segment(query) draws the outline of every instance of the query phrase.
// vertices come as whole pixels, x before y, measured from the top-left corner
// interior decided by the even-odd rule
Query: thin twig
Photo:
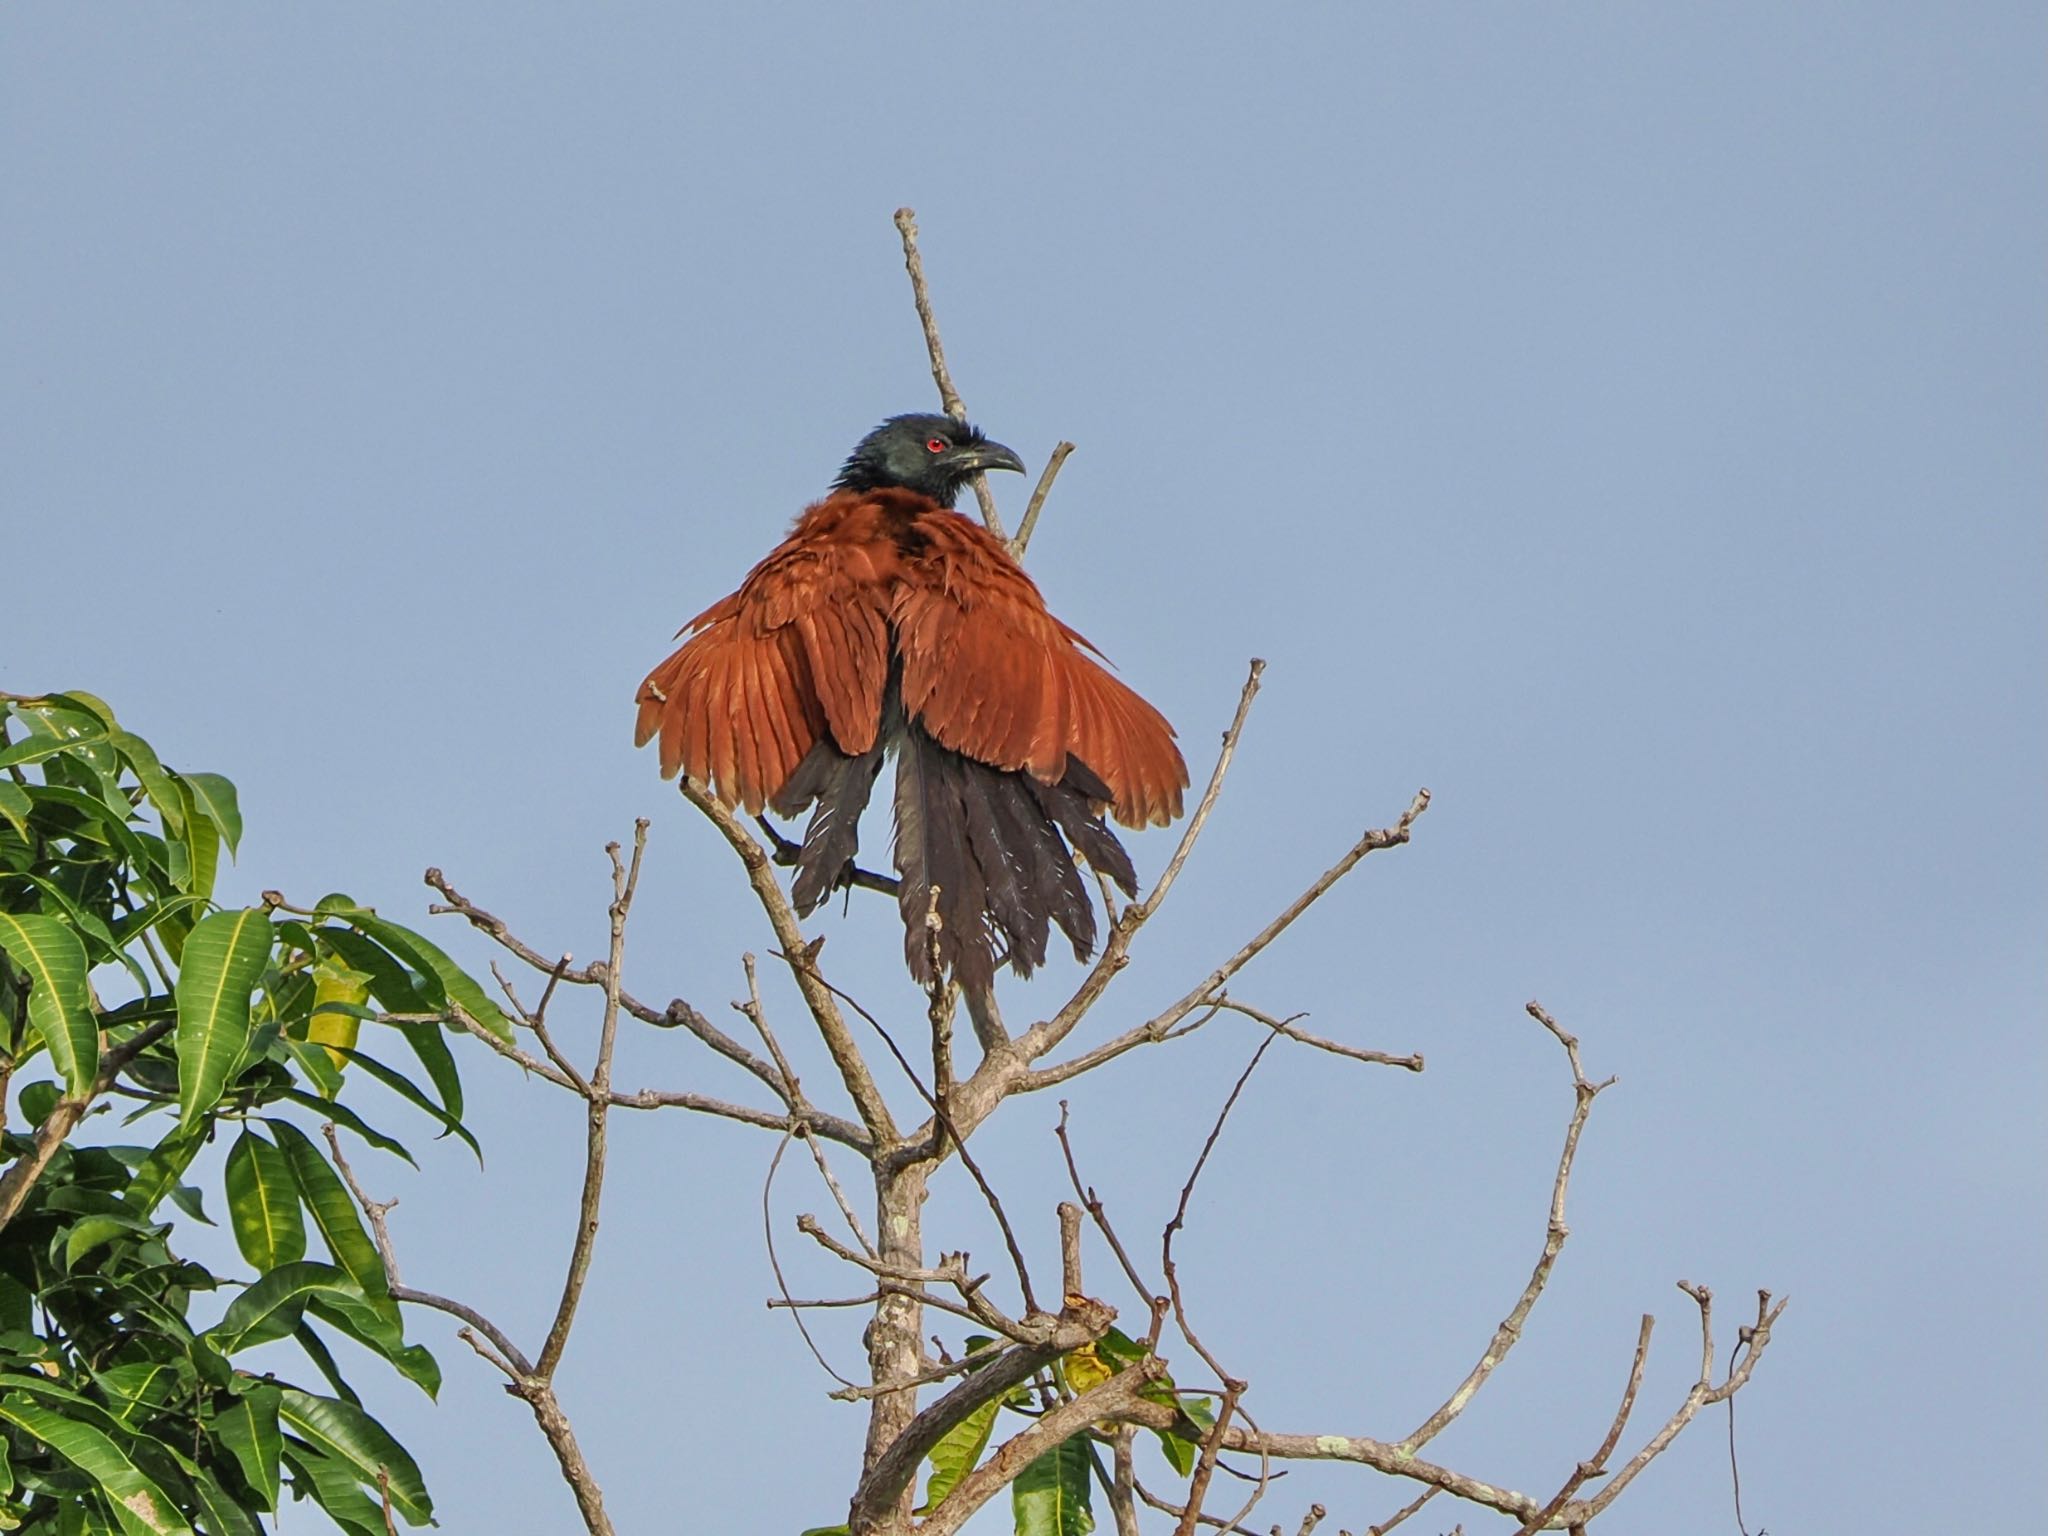
[[[1565,1220],[1566,1196],[1580,1138],[1597,1095],[1616,1080],[1612,1077],[1595,1084],[1584,1075],[1577,1038],[1567,1034],[1539,1004],[1532,1001],[1525,1010],[1563,1045],[1573,1077],[1574,1103],[1554,1179],[1543,1248],[1519,1299],[1495,1331],[1476,1364],[1449,1397],[1400,1443],[1404,1450],[1417,1451],[1459,1416],[1520,1338],[1524,1324],[1543,1291],[1570,1232]]]
[[[1063,440],[1056,444],[1031,495],[1017,533],[1011,544],[1011,554],[1021,562],[1034,532],[1044,505],[1053,483],[1068,456],[1074,451],[1075,445],[1071,442]]]
[[[1417,1497],[1383,1522],[1370,1526],[1366,1536],[1383,1536],[1404,1522],[1443,1490],[1439,1487],[1432,1486],[1427,1488]]]
[[[171,1030],[176,1019],[162,1019],[145,1026],[127,1041],[104,1051],[93,1079],[82,1094],[60,1096],[35,1131],[30,1148],[18,1156],[0,1176],[0,1230],[16,1216],[45,1169],[96,1099],[109,1091],[122,1071],[143,1051]]]
[[[384,1269],[389,1293],[398,1302],[428,1307],[458,1318],[488,1339],[498,1354],[485,1353],[474,1339],[471,1346],[514,1381],[533,1376],[533,1366],[524,1354],[496,1324],[469,1304],[401,1284],[395,1249],[388,1230],[387,1216],[397,1200],[375,1201],[366,1195],[340,1145],[335,1125],[329,1121],[321,1127],[334,1162],[347,1188],[366,1217]]]
[[[1622,1400],[1605,1436],[1592,1456],[1579,1462],[1558,1491],[1544,1507],[1525,1521],[1515,1536],[1534,1536],[1548,1525],[1588,1480],[1605,1475],[1607,1459],[1617,1444],[1632,1410],[1641,1382],[1655,1319],[1646,1313],[1641,1319],[1636,1347]]]
[[[558,1308],[536,1364],[536,1374],[551,1380],[563,1354],[587,1278],[599,1226],[601,1199],[607,1160],[609,1099],[619,1011],[618,979],[623,962],[625,932],[643,860],[649,821],[636,819],[630,866],[622,863],[617,842],[606,845],[613,870],[614,898],[608,910],[610,932],[603,1010],[597,1056],[586,1094],[586,1159],[578,1222]]]
[[[845,1387],[852,1387],[856,1384],[836,1370],[826,1359],[810,1333],[801,1315],[803,1307],[825,1305],[817,1302],[798,1303],[792,1297],[775,1248],[771,1199],[774,1178],[791,1136],[785,1136],[777,1145],[765,1176],[761,1199],[764,1241],[768,1258],[785,1309],[789,1311],[806,1345],[822,1369]],[[775,1310],[775,1303],[771,1301],[769,1307]],[[863,1301],[874,1300],[871,1295]]]
[[[906,206],[898,209],[893,218],[900,235],[906,267],[912,287],[913,298],[926,343],[933,378],[946,413],[957,421],[966,422],[968,412],[952,381],[946,361],[918,247],[918,231],[914,210]],[[977,472],[971,479],[986,528],[999,539],[1007,539],[1004,526],[984,474]]]
[[[863,1124],[877,1143],[888,1144],[899,1140],[895,1123],[850,1032],[805,943],[793,908],[776,880],[768,856],[729,809],[704,786],[686,774],[679,778],[680,792],[718,829],[738,857],[809,1009]]]
[[[674,999],[664,1009],[654,1007],[638,999],[621,987],[618,994],[621,1009],[640,1021],[661,1028],[683,1028],[719,1054],[750,1072],[786,1101],[785,1090],[772,1065],[753,1055],[682,998]],[[455,889],[439,868],[428,868],[424,881],[444,898],[445,904],[430,905],[430,914],[460,916],[507,951],[546,977],[554,974],[558,965],[512,933],[505,921],[472,902]],[[574,985],[604,987],[604,963],[594,962],[586,967],[561,969],[559,981]],[[290,907],[279,898],[273,905],[307,915],[320,915],[307,909]]]

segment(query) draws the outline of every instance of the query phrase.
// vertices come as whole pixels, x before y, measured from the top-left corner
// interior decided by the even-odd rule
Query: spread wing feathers
[[[903,705],[939,742],[970,757],[1003,768],[1026,770],[1043,784],[1061,783],[1071,754],[1084,760],[1106,788],[1115,819],[1128,826],[1164,825],[1180,813],[1188,773],[1166,719],[1089,655],[1087,641],[1049,614],[1036,587],[993,538],[963,517],[932,517],[919,525],[931,534],[930,549],[916,563],[923,578],[898,585],[891,610],[903,667]]]
[[[681,770],[710,785],[721,800],[757,814],[787,784],[815,746],[827,740],[843,754],[862,758],[877,742],[883,690],[889,673],[889,631],[878,573],[847,557],[843,546],[801,547],[793,537],[756,567],[739,590],[686,625],[687,641],[647,677],[638,696],[637,744],[659,735],[661,772],[668,777]]]

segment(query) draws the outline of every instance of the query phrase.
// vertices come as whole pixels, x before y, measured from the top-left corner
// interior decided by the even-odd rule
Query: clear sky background
[[[1698,1353],[1681,1276],[1717,1288],[1724,1346],[1761,1285],[1793,1300],[1739,1414],[1752,1531],[2015,1529],[2035,1518],[2044,1418],[2044,769],[2044,35],[2033,5],[1416,6],[13,6],[0,13],[0,688],[98,691],[173,764],[233,776],[251,825],[228,895],[341,890],[422,922],[429,863],[546,949],[600,950],[608,840],[655,821],[628,984],[720,1012],[767,936],[723,849],[630,745],[632,692],[680,622],[733,587],[877,418],[933,399],[889,214],[914,204],[957,379],[979,421],[1038,468],[1059,436],[1077,441],[1031,558],[1050,600],[1177,722],[1202,773],[1253,654],[1271,665],[1230,793],[1186,879],[1089,1031],[1100,1039],[1180,993],[1368,827],[1435,792],[1412,848],[1374,858],[1242,980],[1240,996],[1352,1042],[1428,1055],[1421,1078],[1276,1050],[1251,1084],[1196,1201],[1184,1247],[1195,1315],[1268,1428],[1399,1437],[1467,1370],[1529,1272],[1571,1091],[1560,1052],[1520,1011],[1539,996],[1620,1084],[1597,1103],[1572,1195],[1572,1240],[1522,1346],[1435,1453],[1468,1472],[1544,1495],[1605,1429],[1643,1310],[1661,1320],[1632,1446],[1679,1400]],[[758,1202],[772,1137],[665,1113],[620,1124],[604,1239],[562,1389],[622,1530],[794,1530],[842,1518],[861,1433],[768,1295]],[[570,1232],[581,1131],[575,1103],[474,1051],[469,1071],[487,1171],[443,1141],[417,1174],[373,1163],[412,1283],[469,1297],[530,1344],[545,1326]],[[450,1532],[558,1533],[575,1515],[524,1409],[429,1315],[448,1380],[439,1408],[366,1365],[375,1405],[420,1454]],[[1149,1249],[1253,1033],[1223,1020],[1073,1091],[1077,1149],[1123,1227]],[[1632,1532],[1732,1531],[1718,1412],[1650,1470],[1617,1509]],[[1056,1263],[1054,1103],[1016,1103],[985,1138],[1037,1263]],[[819,917],[837,980],[895,1019],[918,1019],[889,910]],[[1295,1471],[1257,1517],[1294,1523],[1312,1497],[1361,1530],[1406,1496],[1357,1468]],[[681,1037],[633,1035],[620,1082],[745,1094],[749,1083]],[[787,1163],[774,1202],[797,1291],[857,1290],[788,1229],[826,1197]],[[933,1201],[933,1240],[1001,1256],[955,1166]],[[1006,994],[1013,1019],[1049,1012],[1074,977],[1063,967]],[[855,1324],[836,1319],[820,1340],[847,1367]],[[1134,839],[1154,873],[1170,838]]]

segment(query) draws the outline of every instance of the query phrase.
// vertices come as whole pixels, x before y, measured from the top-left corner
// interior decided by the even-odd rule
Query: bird
[[[1094,954],[1097,918],[1075,856],[1135,898],[1136,869],[1105,817],[1131,829],[1167,825],[1180,815],[1188,771],[1166,717],[1111,673],[1091,643],[1056,617],[1004,541],[954,508],[961,488],[979,471],[1024,471],[1018,454],[952,416],[914,413],[890,417],[860,440],[829,487],[733,593],[708,607],[677,632],[683,643],[647,675],[637,694],[636,746],[657,738],[661,776],[689,775],[727,807],[792,819],[811,812],[795,858],[791,904],[806,917],[853,876],[861,817],[887,755],[895,755],[893,858],[909,973],[922,987],[956,979],[971,1001],[989,996],[1000,963],[1025,978],[1046,961],[1051,924],[1062,930],[1078,961]],[[938,932],[928,928],[936,885]]]

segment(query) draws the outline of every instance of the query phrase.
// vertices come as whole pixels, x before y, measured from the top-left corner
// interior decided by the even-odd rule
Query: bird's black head
[[[834,488],[861,491],[898,486],[921,494],[944,506],[953,507],[961,486],[976,472],[998,468],[1022,472],[1025,465],[1009,447],[987,440],[978,429],[944,415],[910,414],[890,418],[861,440],[834,481]]]

